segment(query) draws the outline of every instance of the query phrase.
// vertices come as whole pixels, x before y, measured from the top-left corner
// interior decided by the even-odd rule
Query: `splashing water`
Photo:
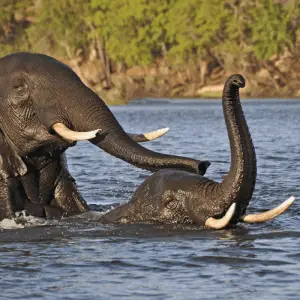
[[[11,219],[3,219],[0,223],[0,230],[3,229],[13,229],[29,227],[37,226],[41,226],[48,225],[49,221],[44,219],[38,218],[27,214],[27,213],[24,209],[23,211],[17,212],[15,214],[15,218]]]

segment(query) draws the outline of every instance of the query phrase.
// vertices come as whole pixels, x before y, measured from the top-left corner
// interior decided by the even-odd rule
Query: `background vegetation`
[[[197,96],[218,95],[227,74],[237,72],[244,74],[250,83],[246,92],[248,96],[299,96],[300,90],[299,86],[300,20],[300,4],[299,0],[176,0],[61,0],[57,1],[41,0],[0,0],[0,57],[13,52],[22,51],[40,52],[51,55],[70,64],[86,83],[108,99],[127,100],[132,97],[149,95],[158,96]]]

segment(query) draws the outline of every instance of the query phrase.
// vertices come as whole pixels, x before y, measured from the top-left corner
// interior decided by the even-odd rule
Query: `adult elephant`
[[[195,173],[204,174],[209,163],[182,157],[167,155],[151,151],[139,145],[136,141],[142,142],[153,138],[153,134],[143,135],[127,134],[120,125],[104,102],[90,89],[86,87],[75,73],[66,65],[46,55],[29,53],[15,53],[0,59],[0,219],[13,217],[15,211],[25,209],[30,213],[37,216],[69,216],[85,211],[88,207],[77,190],[73,179],[68,172],[64,151],[68,148],[75,145],[77,140],[87,140],[112,155],[138,167],[152,171],[156,171],[162,168],[176,168]]]
[[[197,174],[192,174],[182,170],[165,169],[157,172],[145,180],[137,189],[131,201],[113,210],[102,216],[102,221],[107,222],[133,223],[138,222],[182,223],[202,225],[217,229],[223,228],[229,224],[235,224],[240,221],[248,223],[264,222],[281,214],[293,203],[294,197],[290,198],[274,209],[260,214],[245,215],[246,209],[252,197],[255,185],[257,171],[255,150],[242,109],[239,97],[239,88],[245,87],[245,80],[241,75],[235,74],[228,78],[224,87],[222,100],[224,115],[228,133],[231,151],[231,165],[228,173],[222,182],[216,182]]]

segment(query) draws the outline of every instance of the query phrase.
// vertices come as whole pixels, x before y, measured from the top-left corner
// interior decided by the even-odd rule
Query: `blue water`
[[[229,230],[216,231],[200,228],[187,228],[167,226],[115,225],[104,226],[98,221],[100,212],[87,213],[79,217],[58,221],[28,220],[24,229],[4,229],[3,221],[0,231],[0,299],[220,299],[300,299],[300,184],[300,164],[299,160],[300,144],[300,101],[290,100],[245,100],[243,106],[256,150],[258,166],[258,177],[255,192],[247,212],[260,212],[274,207],[293,194],[297,198],[291,208],[283,215],[267,223],[251,225],[240,224]],[[188,156],[212,162],[206,176],[219,181],[229,169],[229,146],[220,101],[194,101],[190,100],[174,101],[152,101],[144,100],[129,105],[111,108],[123,127],[130,132],[150,131],[162,127],[170,127],[170,132],[160,139],[143,145],[157,151]],[[112,205],[129,200],[135,188],[150,174],[112,157],[87,142],[83,142],[68,151],[70,170],[77,181],[78,187],[89,204],[106,204],[108,208]]]

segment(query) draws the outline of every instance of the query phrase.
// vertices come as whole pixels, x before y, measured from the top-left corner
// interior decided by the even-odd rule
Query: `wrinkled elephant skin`
[[[140,168],[155,171],[164,168],[175,168],[198,174],[204,174],[209,163],[187,158],[158,153],[141,146],[137,141],[143,142],[153,139],[165,133],[168,129],[163,129],[158,132],[147,134],[127,134],[106,105],[92,90],[85,86],[77,75],[67,66],[51,57],[42,54],[22,53],[16,53],[3,57],[0,62],[0,219],[13,217],[16,211],[24,209],[34,215],[42,217],[57,217],[73,215],[88,210],[87,204],[77,190],[74,180],[69,174],[64,153],[66,149],[75,145],[77,140],[88,139],[95,145],[112,155]]]
[[[204,225],[211,228],[220,229],[240,221],[248,223],[264,222],[277,216],[285,211],[294,202],[294,197],[290,198],[281,205],[270,211],[260,214],[244,216],[246,209],[252,197],[255,185],[257,169],[255,151],[247,124],[243,113],[239,96],[239,88],[245,87],[245,80],[241,75],[235,74],[228,78],[224,87],[222,101],[224,114],[231,150],[231,165],[228,173],[222,182],[216,182],[198,174],[194,174],[181,170],[167,169],[158,171],[144,181],[138,188],[129,202],[105,214],[102,218],[102,222],[129,223],[168,223]]]

